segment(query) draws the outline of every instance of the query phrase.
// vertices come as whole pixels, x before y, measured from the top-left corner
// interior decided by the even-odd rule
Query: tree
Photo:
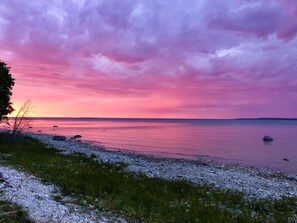
[[[0,60],[0,123],[3,122],[7,123],[8,125],[8,119],[7,115],[12,113],[14,110],[11,103],[10,98],[12,94],[12,88],[14,85],[14,80],[11,75],[10,72],[10,67],[7,66],[7,64]]]

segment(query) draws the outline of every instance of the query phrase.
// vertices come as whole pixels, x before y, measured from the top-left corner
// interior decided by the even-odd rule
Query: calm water
[[[89,140],[94,141],[110,149],[115,149],[132,150],[138,153],[144,153],[152,155],[167,157],[178,157],[193,159],[198,156],[204,156],[222,161],[265,168],[273,168],[284,172],[297,173],[297,120],[168,120],[138,119],[58,119],[33,119],[31,131],[36,132],[41,129],[42,133],[59,134],[67,136],[72,136],[76,134],[82,135],[84,140]],[[275,140],[271,143],[264,143],[262,139],[264,135],[271,135]],[[289,158],[289,162],[284,161],[283,158]],[[53,128],[52,125],[58,125],[58,128]]]

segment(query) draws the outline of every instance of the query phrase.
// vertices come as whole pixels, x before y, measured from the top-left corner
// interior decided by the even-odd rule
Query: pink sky
[[[7,63],[16,82],[13,92],[12,100],[16,109],[27,99],[31,99],[34,109],[34,116],[108,117],[228,118],[247,117],[297,117],[297,3],[293,0],[278,1],[274,0],[230,0],[226,1],[194,0],[100,0],[47,1],[1,0],[0,9],[0,59]]]

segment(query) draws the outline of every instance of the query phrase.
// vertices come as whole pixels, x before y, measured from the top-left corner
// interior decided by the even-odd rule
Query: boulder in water
[[[71,136],[69,140],[73,141],[74,140],[78,141],[80,140],[76,140],[82,137],[81,135],[76,135],[72,137]]]
[[[266,142],[272,142],[273,140],[274,139],[270,136],[265,135],[263,138],[263,141]]]
[[[66,139],[66,137],[64,136],[53,136],[52,140],[57,141],[65,141]]]

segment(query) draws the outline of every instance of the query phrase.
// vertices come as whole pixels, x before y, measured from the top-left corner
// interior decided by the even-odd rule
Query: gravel
[[[72,203],[62,204],[54,200],[53,196],[61,196],[58,190],[55,186],[49,184],[45,184],[39,181],[36,177],[10,167],[0,165],[0,173],[2,173],[4,181],[0,182],[0,191],[4,192],[0,197],[0,199],[14,202],[23,207],[25,211],[27,211],[31,219],[37,222],[66,223],[70,223],[77,222],[75,223],[116,222],[127,222],[122,218],[116,217],[109,214],[101,213],[101,214],[91,210],[84,209],[81,207]]]

